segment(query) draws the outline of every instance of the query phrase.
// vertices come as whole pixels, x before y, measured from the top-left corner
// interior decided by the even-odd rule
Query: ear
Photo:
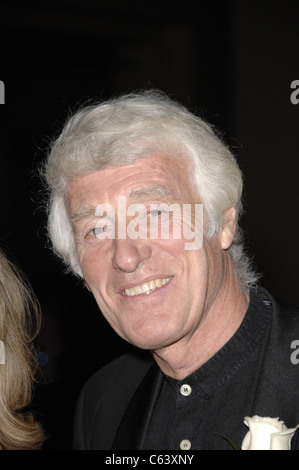
[[[232,208],[227,209],[224,214],[224,221],[220,234],[220,240],[221,248],[225,250],[229,249],[229,248],[233,242],[236,232],[236,211],[235,207],[230,207]]]

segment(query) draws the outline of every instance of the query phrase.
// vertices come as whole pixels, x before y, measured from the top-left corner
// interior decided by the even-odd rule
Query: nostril
[[[139,266],[142,262],[150,258],[151,254],[151,249],[149,245],[144,243],[141,240],[119,239],[114,241],[114,251],[113,255],[112,264],[115,269],[119,269],[125,272],[134,272]]]

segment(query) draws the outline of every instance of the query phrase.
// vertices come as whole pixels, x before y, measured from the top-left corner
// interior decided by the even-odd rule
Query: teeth
[[[124,294],[130,296],[134,296],[144,294],[149,294],[158,288],[159,288],[166,285],[171,279],[171,277],[167,277],[167,278],[151,280],[142,284],[142,285],[132,287],[132,288],[125,289],[123,292]]]

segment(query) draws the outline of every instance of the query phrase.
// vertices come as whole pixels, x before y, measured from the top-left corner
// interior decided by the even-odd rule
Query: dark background
[[[62,267],[47,247],[45,232],[45,216],[42,208],[43,192],[38,175],[38,167],[44,159],[51,139],[58,133],[68,113],[89,99],[100,100],[137,89],[159,88],[218,127],[237,157],[245,178],[245,213],[242,224],[247,236],[246,241],[258,268],[263,274],[262,283],[273,292],[299,305],[298,279],[298,194],[299,106],[291,103],[291,82],[299,79],[299,5],[294,2],[262,2],[255,0],[213,2],[199,1],[131,1],[53,0],[49,2],[1,2],[1,45],[0,78],[5,84],[5,104],[0,106],[0,148],[1,162],[0,185],[0,246],[26,273],[40,301],[43,313],[43,325],[39,345],[41,372],[33,404],[49,435],[45,449],[71,449],[73,412],[76,398],[84,381],[101,366],[126,350],[128,346],[114,334],[100,315],[94,301],[78,280],[64,273]]]

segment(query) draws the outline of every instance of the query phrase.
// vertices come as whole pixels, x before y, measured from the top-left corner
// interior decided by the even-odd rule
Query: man
[[[209,126],[184,108],[158,92],[145,92],[126,96],[80,110],[68,122],[52,147],[46,167],[46,177],[50,189],[49,230],[54,249],[72,271],[81,278],[96,300],[100,310],[115,331],[137,349],[106,366],[89,380],[79,398],[76,417],[74,444],[76,449],[163,449],[182,450],[231,448],[224,435],[240,446],[248,429],[244,423],[244,416],[280,417],[290,429],[299,423],[298,372],[291,360],[291,344],[299,333],[299,317],[294,309],[280,306],[267,291],[257,286],[257,278],[243,249],[241,232],[238,223],[241,212],[242,176],[234,157]]]

